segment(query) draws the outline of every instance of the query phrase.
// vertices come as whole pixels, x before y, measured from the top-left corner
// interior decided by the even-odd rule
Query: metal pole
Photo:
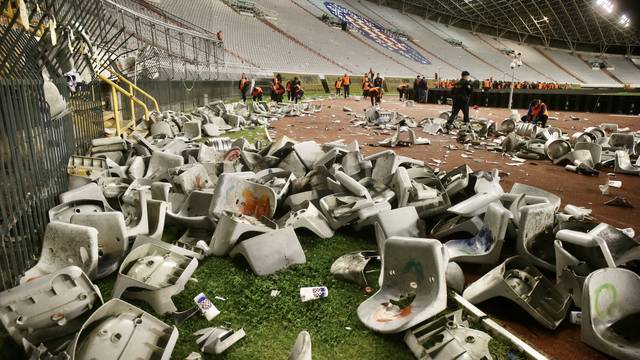
[[[508,109],[510,110],[512,109],[513,99],[514,90],[515,72],[515,66],[512,70],[512,74],[510,90],[509,103]]]

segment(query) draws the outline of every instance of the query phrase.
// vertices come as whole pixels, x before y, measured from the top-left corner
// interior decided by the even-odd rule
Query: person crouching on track
[[[273,90],[272,90],[274,93],[273,98],[274,96],[274,101],[280,103],[283,101],[283,97],[285,92],[285,89],[281,81],[278,81],[275,85]]]
[[[404,101],[406,98],[407,93],[408,95],[409,85],[405,83],[401,83],[397,88],[397,90],[399,94],[399,99],[400,101]]]
[[[334,84],[336,92],[335,94],[336,96],[340,96],[341,95],[342,83],[341,79],[337,79]]]
[[[536,99],[531,102],[527,115],[523,116],[521,120],[524,122],[530,122],[536,124],[541,124],[542,127],[546,127],[546,124],[548,120],[548,110],[546,104],[539,99]]]
[[[371,105],[374,106],[380,104],[383,93],[383,91],[382,87],[373,87],[369,89],[368,94],[371,100]]]
[[[289,80],[287,80],[285,87],[285,88],[287,95],[288,101],[291,101],[292,99],[292,82]]]
[[[370,81],[369,79],[365,79],[362,85],[363,93],[363,97],[365,98],[369,96],[369,90],[370,90],[372,86]]]
[[[463,112],[465,126],[468,125],[470,121],[469,112],[469,102],[473,91],[472,84],[470,80],[470,75],[468,71],[462,71],[461,78],[458,82],[456,82],[451,92],[453,102],[451,114],[446,124],[447,130],[450,130],[454,121],[457,117],[459,112]]]
[[[294,89],[294,103],[298,104],[298,101],[302,99],[304,95],[304,91],[302,87],[300,82],[298,81],[295,86]]]
[[[249,90],[250,82],[247,78],[245,74],[243,73],[239,82],[239,90],[240,90],[243,102],[246,102],[246,98],[248,90]]]
[[[263,101],[263,91],[261,87],[254,87],[254,88],[251,94],[253,101]]]

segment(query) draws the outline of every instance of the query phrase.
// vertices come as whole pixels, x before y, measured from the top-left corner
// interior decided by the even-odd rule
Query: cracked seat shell
[[[149,360],[154,359],[169,360],[178,337],[177,327],[168,325],[144,311],[120,299],[112,299],[95,311],[84,324],[69,346],[68,351],[72,360],[97,359],[105,360],[128,359],[134,359]]]
[[[444,244],[448,252],[451,261],[467,263],[494,264],[498,262],[501,252],[510,218],[510,211],[501,206],[494,204],[490,204],[485,214],[482,228],[478,234],[471,239],[459,240],[450,240]],[[478,244],[483,238],[490,242],[487,244]]]
[[[390,237],[385,243],[382,285],[380,290],[359,305],[357,310],[358,318],[368,328],[376,332],[385,333],[398,333],[434,316],[446,308],[447,296],[445,273],[448,257],[443,245],[437,240],[405,237]],[[415,298],[407,307],[400,309],[397,305],[392,305],[389,301],[406,295],[415,291]]]
[[[585,280],[582,296],[583,306],[581,328],[581,340],[590,346],[595,348],[604,353],[621,360],[630,360],[640,358],[640,343],[637,328],[638,314],[640,314],[640,296],[638,292],[640,285],[640,277],[630,270],[618,268],[606,268],[591,273]]]
[[[570,296],[556,289],[555,285],[551,282],[523,256],[516,256],[508,259],[468,286],[463,293],[463,297],[474,305],[495,297],[504,297],[514,302],[528,313],[541,324],[551,330],[556,329],[564,319],[570,304]]]
[[[82,270],[76,266],[68,266],[0,293],[0,321],[8,333],[17,343],[22,345],[26,341],[33,345],[37,346],[43,343],[57,342],[69,336],[73,336],[93,311],[101,305],[103,301],[99,288],[93,284]]]
[[[53,221],[47,225],[42,245],[42,251],[39,259],[35,266],[26,271],[20,282],[24,283],[38,277],[52,273],[56,271],[72,265],[77,266],[85,272],[91,280],[95,278],[98,265],[98,232],[95,228],[86,226],[70,224],[57,221]]]
[[[233,248],[229,255],[233,257],[241,255],[245,258],[255,274],[262,276],[269,275],[293,265],[306,263],[306,258],[303,250],[293,229],[289,227],[268,232],[249,239],[243,240]]]
[[[122,263],[112,293],[113,298],[123,297],[141,300],[150,304],[156,313],[163,315],[177,310],[171,298],[182,291],[198,265],[198,260],[174,252],[166,248],[150,243],[146,243],[135,248],[129,253]]]

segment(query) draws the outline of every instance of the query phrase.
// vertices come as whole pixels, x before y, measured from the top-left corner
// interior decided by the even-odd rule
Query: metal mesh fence
[[[114,27],[116,21],[106,13],[99,0],[40,0],[27,2],[27,14],[21,12],[14,2],[0,0],[0,71],[0,290],[15,286],[22,274],[36,263],[41,251],[42,238],[48,221],[48,210],[57,204],[59,194],[67,190],[66,165],[71,154],[83,154],[88,151],[91,139],[100,135],[103,130],[101,87],[95,80],[93,64],[117,58],[116,50],[121,46],[116,42],[123,30]],[[85,84],[71,93],[63,74],[71,70],[84,75]],[[47,91],[44,87],[49,77],[54,80]],[[51,109],[61,104],[62,108],[51,114]],[[51,100],[52,92],[58,101]]]

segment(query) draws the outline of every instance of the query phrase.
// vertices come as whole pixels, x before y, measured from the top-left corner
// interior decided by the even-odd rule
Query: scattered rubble
[[[242,256],[255,275],[264,276],[297,268],[308,259],[297,235],[303,228],[326,240],[342,228],[371,229],[376,235],[370,249],[343,254],[327,270],[339,279],[357,284],[367,296],[357,308],[358,319],[370,330],[382,333],[406,332],[405,341],[414,353],[444,360],[461,354],[473,358],[488,357],[488,341],[500,337],[531,355],[537,352],[484,315],[473,304],[498,296],[513,301],[547,329],[556,329],[565,319],[570,306],[583,307],[582,340],[612,356],[634,358],[638,350],[618,337],[608,335],[603,322],[587,309],[604,272],[630,272],[621,268],[640,258],[640,244],[624,232],[591,217],[591,210],[568,204],[560,211],[561,199],[555,194],[517,182],[508,191],[500,185],[501,172],[476,172],[467,164],[447,172],[439,169],[447,161],[431,159],[437,168],[388,150],[364,156],[357,142],[336,141],[324,144],[287,138],[251,143],[244,139],[232,140],[221,135],[248,126],[265,126],[285,116],[310,116],[322,108],[307,102],[295,105],[255,102],[252,107],[215,101],[189,114],[168,111],[153,114],[154,121],[147,130],[142,126],[128,138],[95,139],[86,156],[73,156],[68,162],[69,191],[60,195],[60,204],[50,209],[42,254],[36,265],[25,273],[20,286],[0,293],[0,319],[9,333],[30,355],[47,354],[76,358],[90,357],[116,347],[128,358],[169,358],[178,336],[177,329],[120,299],[145,300],[157,315],[171,315],[178,325],[199,313],[210,321],[221,313],[203,292],[194,298],[195,306],[180,312],[171,298],[182,291],[197,267],[213,256]],[[569,136],[556,129],[521,123],[515,115],[499,125],[488,119],[475,119],[467,125],[456,122],[451,133],[462,145],[448,147],[470,160],[478,149],[505,153],[506,165],[521,166],[544,158],[583,174],[595,174],[599,171],[640,174],[640,160],[633,162],[639,138],[607,123]],[[353,125],[393,135],[376,145],[392,147],[430,144],[430,140],[417,137],[415,128],[432,135],[445,134],[445,116],[419,121],[397,113],[369,107],[362,115],[345,108]],[[212,326],[194,333],[202,353],[220,354],[245,336],[244,331]],[[464,290],[464,275],[457,262],[496,266]],[[92,281],[118,271],[112,299],[102,306],[102,297]],[[300,333],[289,359],[311,359],[311,337],[306,331]],[[300,287],[300,302],[328,298],[328,287]],[[624,313],[607,314],[619,323],[638,310],[632,293]],[[600,188],[604,195],[623,184],[610,179]],[[516,256],[507,258],[502,251],[505,243],[514,245]],[[48,311],[41,321],[29,320],[36,308]],[[632,206],[624,198],[616,197],[607,205]],[[179,234],[165,237],[165,227],[179,227]],[[62,304],[61,310],[49,315],[51,303]],[[543,275],[542,270],[556,274],[556,284]],[[136,345],[142,341],[154,347],[152,353]],[[445,314],[448,299],[458,308]],[[271,289],[270,297],[280,297],[280,290]],[[619,281],[637,281],[625,275]]]

